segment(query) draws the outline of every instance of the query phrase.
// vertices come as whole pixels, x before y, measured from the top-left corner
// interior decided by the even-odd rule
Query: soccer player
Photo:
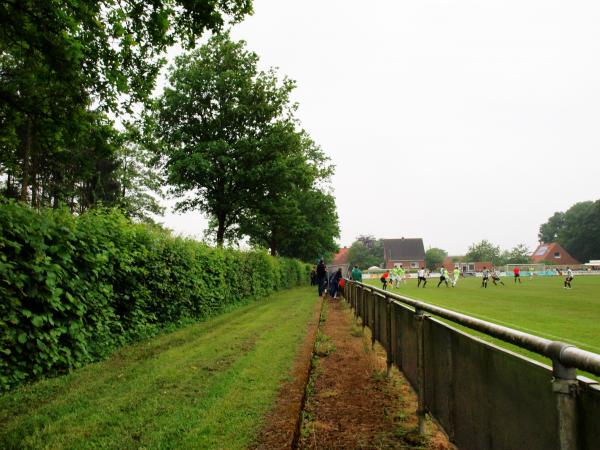
[[[395,287],[398,288],[400,283],[401,283],[400,277],[401,275],[401,268],[399,267],[395,267],[393,270],[394,273]]]
[[[488,281],[489,277],[489,270],[484,266],[482,274],[482,282],[481,287],[487,288]]]
[[[441,271],[440,280],[437,286],[439,289],[439,287],[443,281],[445,283],[446,287],[450,287],[448,285],[447,276],[448,278],[448,270],[443,267],[442,266]]]
[[[564,282],[564,288],[567,289],[571,289],[571,282],[573,279],[573,271],[569,268],[571,267],[567,267],[566,276]]]
[[[399,275],[398,283],[401,284],[406,282],[405,279],[406,271],[403,266],[402,263],[399,268],[398,277]]]
[[[455,287],[461,274],[461,270],[457,267],[456,267],[453,272],[452,287]]]
[[[421,268],[418,272],[418,283],[417,287],[420,287],[421,282],[423,282],[423,288],[426,286],[427,282],[426,274],[425,269],[426,268],[422,267]]]
[[[514,283],[516,284],[518,279],[519,284],[521,284],[520,269],[518,266],[515,266],[513,270],[514,276]]]
[[[498,282],[504,286],[506,286],[500,278],[497,268],[493,268],[491,276],[492,276],[492,280],[495,286],[499,285],[497,284]]]
[[[383,290],[387,290],[387,288],[389,277],[389,272],[387,271],[381,276],[380,281],[381,281],[383,285],[382,288]]]

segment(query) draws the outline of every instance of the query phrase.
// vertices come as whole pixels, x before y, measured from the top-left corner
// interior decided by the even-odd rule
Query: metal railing
[[[596,381],[576,375],[577,368],[600,376],[600,355],[561,342],[553,341],[485,321],[363,284],[346,280],[345,295],[356,316],[362,318],[362,325],[371,328],[373,343],[378,340],[386,350],[388,370],[394,365],[403,372],[417,393],[418,403],[419,430],[424,433],[426,414],[431,414],[444,429],[452,442],[462,449],[544,449],[571,450],[600,448],[600,386]],[[552,368],[465,333],[425,313],[431,314],[552,359]]]

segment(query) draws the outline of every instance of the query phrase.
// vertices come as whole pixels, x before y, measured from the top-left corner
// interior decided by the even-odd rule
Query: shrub
[[[0,204],[0,390],[4,390],[30,379],[65,372],[105,356],[115,348],[128,342],[156,334],[161,328],[212,316],[241,301],[265,296],[275,291],[305,283],[308,279],[309,266],[296,260],[271,257],[263,251],[244,252],[211,247],[193,240],[173,236],[160,227],[132,223],[118,212],[111,210],[94,210],[76,217],[63,209],[38,211],[13,202]]]

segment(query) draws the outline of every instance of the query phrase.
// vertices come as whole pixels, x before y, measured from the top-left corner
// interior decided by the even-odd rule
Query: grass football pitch
[[[481,278],[461,278],[455,288],[446,288],[443,284],[437,289],[438,278],[429,278],[426,288],[417,288],[417,279],[409,279],[401,287],[389,289],[390,292],[420,300],[455,311],[467,314],[477,318],[553,340],[563,341],[592,352],[600,353],[600,276],[576,276],[573,281],[571,290],[564,289],[562,277],[545,277],[523,278],[521,284],[514,284],[512,277],[502,277],[505,286],[494,286],[490,278],[487,289],[481,287]],[[471,332],[487,340],[547,363],[546,359],[493,339]],[[371,279],[365,282],[381,288],[379,279]]]

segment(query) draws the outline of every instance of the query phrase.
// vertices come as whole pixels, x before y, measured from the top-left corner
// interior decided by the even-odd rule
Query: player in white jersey
[[[439,282],[437,286],[439,288],[442,282],[445,283],[446,287],[449,287],[448,282],[448,278],[449,278],[448,274],[448,270],[443,267],[440,270],[440,275]]]
[[[566,276],[564,282],[564,288],[567,289],[571,289],[571,283],[573,279],[573,271],[568,267],[567,266]]]
[[[418,283],[417,287],[420,287],[421,282],[423,282],[423,289],[427,283],[426,272],[424,267],[422,267],[418,272]]]
[[[482,276],[482,282],[481,287],[487,288],[488,281],[489,277],[489,270],[485,267],[483,267]]]
[[[497,286],[498,284],[498,282],[504,286],[505,285],[501,279],[500,278],[499,271],[495,268],[492,269],[492,275],[491,273],[493,284]]]

